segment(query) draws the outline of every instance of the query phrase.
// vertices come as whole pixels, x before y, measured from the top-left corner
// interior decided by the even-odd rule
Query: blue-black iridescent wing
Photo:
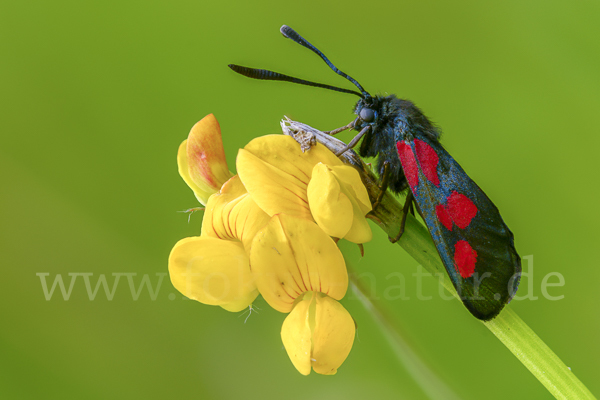
[[[513,243],[513,235],[502,219],[497,208],[475,182],[473,182],[460,166],[438,142],[423,136],[413,138],[409,136],[396,143],[399,158],[404,172],[418,207],[430,232],[439,254],[452,281],[464,304],[475,317],[485,320],[495,317],[515,293],[519,282],[521,270],[521,262]]]

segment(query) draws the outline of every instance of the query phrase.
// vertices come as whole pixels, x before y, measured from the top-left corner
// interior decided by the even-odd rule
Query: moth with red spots
[[[359,154],[364,157],[378,157],[377,166],[383,191],[387,188],[396,193],[407,192],[401,231],[392,241],[397,241],[402,233],[406,216],[414,201],[428,228],[443,263],[458,293],[467,309],[477,318],[487,320],[495,317],[514,295],[517,289],[521,272],[521,262],[514,246],[513,235],[502,219],[497,208],[479,187],[439,143],[440,131],[412,102],[398,98],[394,95],[384,96],[372,96],[355,80],[334,66],[323,53],[290,28],[284,25],[281,29],[282,34],[319,55],[333,71],[351,81],[361,92],[304,80],[266,70],[230,65],[233,70],[246,76],[257,79],[286,81],[354,94],[361,98],[355,106],[356,119],[348,125],[330,132],[335,134],[346,129],[353,129],[360,132],[340,154],[352,147],[362,138]]]

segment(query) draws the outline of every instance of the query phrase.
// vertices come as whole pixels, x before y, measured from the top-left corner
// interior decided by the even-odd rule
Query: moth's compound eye
[[[373,122],[375,118],[375,112],[372,108],[363,107],[361,110],[359,115],[362,120],[366,122]]]

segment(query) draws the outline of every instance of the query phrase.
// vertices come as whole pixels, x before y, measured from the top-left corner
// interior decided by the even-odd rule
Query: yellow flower
[[[356,170],[344,164],[324,146],[318,144],[305,153],[293,138],[280,135],[270,135],[255,139],[239,151],[236,163],[239,174],[232,177],[225,162],[219,126],[213,116],[209,115],[195,125],[187,140],[179,147],[178,162],[180,174],[206,208],[200,236],[183,239],[176,244],[169,257],[169,271],[173,285],[186,296],[206,304],[218,305],[230,311],[239,311],[251,305],[259,292],[271,307],[281,312],[290,313],[283,325],[281,333],[283,342],[293,364],[303,374],[308,375],[312,369],[321,374],[335,374],[351,349],[354,337],[354,322],[348,313],[338,302],[347,292],[348,277],[343,257],[333,238],[344,238],[358,244],[371,240],[371,231],[364,216],[371,210],[369,198]]]

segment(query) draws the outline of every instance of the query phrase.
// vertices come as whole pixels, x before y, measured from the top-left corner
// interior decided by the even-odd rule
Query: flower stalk
[[[596,399],[593,395],[562,361],[528,326],[510,307],[506,306],[498,316],[489,321],[481,321],[557,399]],[[445,278],[440,281],[448,291],[458,298],[456,291],[448,278],[443,265],[428,231],[416,218],[408,214],[406,220],[404,233],[397,243],[432,275],[440,274]],[[393,237],[399,232],[403,212],[403,208],[392,194],[385,192],[379,206],[368,215],[388,236]],[[335,153],[345,148],[346,144],[331,136],[304,124],[287,119],[281,123],[284,134],[294,137],[299,143],[319,142]],[[343,162],[356,167],[366,188],[372,203],[381,196],[375,173],[350,149],[340,156]],[[391,329],[394,325],[389,323],[384,325]],[[374,303],[367,305],[371,308]]]

